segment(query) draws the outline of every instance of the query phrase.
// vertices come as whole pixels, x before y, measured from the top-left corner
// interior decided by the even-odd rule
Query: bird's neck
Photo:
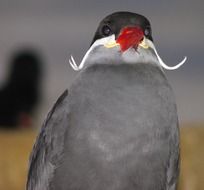
[[[155,54],[151,49],[147,50],[142,49],[144,48],[138,47],[137,50],[133,49],[129,49],[126,51],[122,53],[121,52],[119,48],[119,47],[109,49],[102,47],[104,46],[100,46],[93,49],[93,50],[88,57],[85,63],[85,66],[87,66],[95,64],[130,64],[145,63],[157,65],[160,67],[160,65],[157,58]]]

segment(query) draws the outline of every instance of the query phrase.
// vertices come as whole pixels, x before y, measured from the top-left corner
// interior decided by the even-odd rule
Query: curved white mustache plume
[[[97,46],[102,45],[109,43],[109,44],[113,43],[117,43],[115,41],[115,35],[111,35],[111,36],[97,40],[96,40],[88,50],[84,56],[80,64],[78,66],[76,63],[72,55],[71,54],[71,59],[70,57],[69,62],[73,70],[77,71],[81,70],[84,66],[84,64],[87,59],[87,58],[92,50]],[[158,60],[161,67],[167,70],[175,70],[177,69],[185,63],[187,59],[186,55],[183,60],[176,65],[174,66],[169,66],[165,64],[158,54],[156,49],[153,43],[149,40],[145,38],[144,39],[143,43],[149,47],[152,48],[156,55]]]
[[[169,66],[165,64],[158,54],[156,49],[152,41],[149,40],[145,38],[145,40],[148,40],[148,44],[150,48],[151,47],[154,51],[160,64],[164,69],[169,70],[175,70],[179,68],[181,66],[186,62],[187,58],[188,57],[184,56],[183,60],[176,65],[174,66]]]
[[[71,54],[71,59],[70,57],[69,62],[72,68],[76,71],[77,71],[81,70],[84,66],[84,64],[91,51],[96,47],[100,45],[105,45],[103,44],[109,43],[114,41],[115,43],[115,35],[111,35],[111,36],[97,40],[96,40],[88,50],[84,56],[79,66],[76,63],[72,55]]]

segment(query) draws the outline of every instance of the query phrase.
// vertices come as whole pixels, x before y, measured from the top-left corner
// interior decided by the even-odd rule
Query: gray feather
[[[50,132],[42,132],[34,149],[34,157],[31,161],[31,175],[36,176],[34,172],[38,171],[37,182],[49,163],[51,163],[54,167],[48,175],[47,183],[42,189],[77,190],[136,190],[168,190],[175,189],[178,172],[178,141],[177,114],[174,97],[171,89],[163,73],[157,66],[148,64],[139,64],[133,65],[94,65],[85,69],[71,87],[69,91],[69,95],[57,106],[44,127],[44,131]],[[42,159],[45,149],[47,155]],[[52,142],[57,142],[54,146]]]
[[[83,70],[71,87],[69,91],[69,97],[66,91],[56,104],[50,113],[38,137],[32,153],[27,186],[27,190],[36,190],[40,189],[59,190],[127,190],[175,190],[177,182],[179,153],[179,138],[177,114],[176,106],[172,90],[164,74],[159,67],[153,64],[143,63],[134,64],[102,64],[90,66]]]
[[[28,178],[27,183],[27,190],[36,190],[49,189],[49,185],[50,181],[53,177],[54,171],[59,163],[60,159],[62,156],[62,152],[64,145],[64,138],[66,137],[65,133],[66,133],[68,123],[61,123],[62,120],[66,121],[67,115],[66,98],[68,94],[67,89],[59,98],[49,113],[36,140],[32,153],[30,157],[30,162]]]

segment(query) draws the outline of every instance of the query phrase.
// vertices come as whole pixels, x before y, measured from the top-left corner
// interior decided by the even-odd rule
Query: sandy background
[[[0,131],[0,186],[0,190],[23,190],[25,186],[27,173],[28,159],[36,134],[36,131],[30,130],[22,130],[14,132],[8,131]],[[204,133],[204,127],[199,124],[193,126],[189,125],[181,128],[181,168],[179,184],[179,190],[203,190],[204,188],[203,182],[204,176],[204,153],[202,143],[203,145]]]

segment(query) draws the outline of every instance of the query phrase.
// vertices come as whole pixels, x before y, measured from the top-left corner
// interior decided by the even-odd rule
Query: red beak
[[[116,42],[120,44],[121,50],[122,51],[124,52],[125,51],[131,47],[137,47],[138,45],[142,40],[144,36],[143,30],[139,27],[135,26],[137,27],[127,27],[122,30]]]

